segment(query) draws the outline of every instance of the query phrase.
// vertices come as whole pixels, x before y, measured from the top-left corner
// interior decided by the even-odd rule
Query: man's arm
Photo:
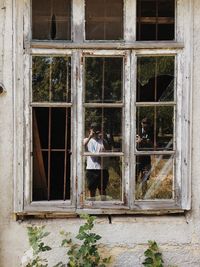
[[[85,147],[93,136],[94,134],[94,133],[93,129],[91,129],[88,137],[86,138],[84,138],[83,143]]]

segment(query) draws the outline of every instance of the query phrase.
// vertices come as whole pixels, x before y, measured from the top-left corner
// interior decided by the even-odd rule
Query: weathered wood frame
[[[172,42],[135,42],[136,30],[136,0],[124,0],[124,40],[120,42],[84,42],[84,0],[72,0],[72,42],[57,42],[31,41],[31,26],[30,22],[31,14],[30,8],[31,0],[13,0],[13,49],[14,113],[14,213],[25,214],[51,213],[60,214],[72,214],[83,212],[101,214],[156,213],[180,212],[191,209],[191,136],[192,64],[192,55],[193,7],[192,0],[176,0],[176,39]],[[83,113],[82,97],[83,83],[83,71],[82,56],[88,51],[101,56],[122,54],[126,55],[125,99],[125,111],[124,124],[127,130],[125,140],[124,152],[125,186],[126,204],[122,207],[108,206],[101,203],[93,208],[83,207],[82,194],[82,154],[83,117],[79,115]],[[129,145],[134,143],[131,134],[135,132],[135,124],[130,122],[135,116],[135,95],[131,93],[136,89],[135,79],[136,75],[136,58],[138,54],[148,55],[176,55],[177,67],[177,123],[176,127],[177,139],[177,155],[176,174],[177,178],[175,186],[177,191],[175,200],[134,201],[133,195],[134,185],[133,179],[134,167],[134,148]],[[30,158],[31,136],[31,109],[30,105],[31,79],[31,55],[61,55],[72,54],[72,87],[74,91],[72,101],[74,106],[73,113],[73,154],[76,155],[73,160],[73,181],[72,185],[73,195],[70,203],[63,201],[53,201],[31,202],[31,163]]]

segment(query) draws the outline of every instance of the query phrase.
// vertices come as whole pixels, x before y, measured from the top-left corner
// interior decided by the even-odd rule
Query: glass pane
[[[108,151],[118,152],[122,151],[122,108],[85,108],[85,137],[84,142],[85,146],[85,150],[91,152],[110,152]]]
[[[33,56],[32,60],[33,64],[32,69],[32,97],[34,102],[71,102],[71,59],[64,57],[57,57]]]
[[[42,40],[71,40],[71,0],[33,0],[32,3],[32,38]]]
[[[142,156],[136,156],[136,199],[173,199],[173,192],[174,170],[174,159],[172,155],[144,155]]]
[[[86,200],[95,201],[108,201],[117,200],[122,201],[122,158],[118,157],[101,157],[87,156],[85,161],[85,196]]]
[[[174,101],[174,83],[175,75],[174,77],[175,61],[175,56],[158,56],[156,57],[138,57],[137,62],[137,98],[136,102],[141,102]]]
[[[85,0],[86,26],[86,40],[116,40],[123,39],[123,0]]]
[[[70,199],[70,186],[71,164],[71,113],[69,108],[33,108],[33,201],[59,199],[61,200]]]
[[[163,107],[137,107],[136,130],[136,147],[138,151],[159,150],[173,150],[174,144],[174,116],[174,108],[170,106],[165,106]]]
[[[173,40],[175,33],[175,26],[174,28],[175,22],[175,0],[137,0],[137,35],[136,39],[145,41],[150,40]],[[165,27],[160,27],[161,23]]]
[[[85,102],[89,102],[104,103],[122,102],[122,95],[123,73],[123,58],[110,58],[90,57],[86,57],[85,60]]]

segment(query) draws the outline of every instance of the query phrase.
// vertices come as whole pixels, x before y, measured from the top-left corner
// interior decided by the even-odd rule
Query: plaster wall
[[[199,162],[200,156],[200,140],[199,136],[200,128],[199,118],[200,110],[200,69],[199,65],[200,51],[200,0],[193,0],[194,16],[194,40],[193,75],[192,79],[193,85],[193,94],[192,109],[193,117],[192,122],[193,126],[192,135],[192,210],[184,215],[164,216],[113,216],[111,225],[107,217],[99,217],[95,227],[96,231],[102,236],[101,243],[101,249],[112,256],[112,266],[123,266],[127,267],[132,266],[138,267],[142,265],[144,249],[146,249],[148,240],[156,240],[162,250],[166,264],[175,265],[179,267],[200,267],[200,209],[199,205],[200,201],[200,166]],[[13,99],[14,95],[13,88],[12,60],[13,56],[12,43],[13,38],[12,19],[13,13],[12,6],[14,1],[10,0],[0,0],[0,82],[4,83],[7,93],[0,96],[0,267],[19,267],[23,252],[28,249],[28,242],[26,232],[26,227],[33,223],[37,225],[46,225],[46,229],[52,233],[46,240],[54,248],[48,255],[50,266],[59,261],[64,257],[64,251],[59,247],[61,238],[58,232],[62,229],[76,234],[82,220],[76,218],[74,219],[36,220],[32,221],[16,222],[12,216],[13,206],[13,144],[14,140],[13,135]]]

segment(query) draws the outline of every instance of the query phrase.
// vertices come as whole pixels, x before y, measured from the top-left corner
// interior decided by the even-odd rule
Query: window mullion
[[[131,55],[130,80],[131,95],[130,96],[130,113],[131,129],[130,144],[132,144],[129,150],[130,158],[130,174],[129,178],[130,182],[130,193],[129,191],[130,197],[129,196],[130,202],[130,206],[133,210],[135,206],[134,202],[135,196],[135,187],[136,183],[135,176],[135,161],[136,163],[135,156],[135,146],[136,126],[136,105],[135,107],[136,99],[136,91],[137,87],[136,83],[137,77],[137,61],[136,52],[132,51]]]
[[[76,108],[76,126],[77,124],[76,131],[76,158],[77,156],[76,165],[76,177],[77,195],[76,193],[77,208],[82,208],[83,204],[83,161],[82,157],[83,151],[83,131],[84,119],[83,98],[84,84],[84,80],[83,59],[81,53],[81,51],[77,51],[75,54],[76,77]]]
[[[72,9],[73,13],[72,20],[72,38],[73,42],[78,43],[82,43],[84,40],[84,29],[85,11],[85,1],[81,0],[72,0]]]
[[[124,192],[124,204],[129,206],[130,207],[133,202],[133,195],[131,189],[131,181],[134,179],[131,179],[131,167],[132,165],[130,153],[131,153],[131,148],[130,150],[131,144],[131,104],[132,102],[131,85],[132,75],[131,77],[132,72],[131,63],[131,54],[129,50],[126,54],[124,61],[124,91],[123,89],[124,97],[124,114],[123,118],[124,118],[123,124],[124,146],[124,173],[123,178],[124,176],[124,182],[123,187],[125,191]]]
[[[134,42],[134,41],[136,38],[136,0],[124,0],[124,38],[125,42]]]
[[[72,86],[71,95],[71,100],[72,104],[71,113],[71,147],[72,155],[74,155],[71,159],[71,186],[70,190],[71,202],[72,206],[76,207],[77,191],[77,141],[77,90],[77,76],[78,68],[77,70],[78,62],[78,58],[79,54],[73,50],[72,55],[72,71],[71,88]]]

